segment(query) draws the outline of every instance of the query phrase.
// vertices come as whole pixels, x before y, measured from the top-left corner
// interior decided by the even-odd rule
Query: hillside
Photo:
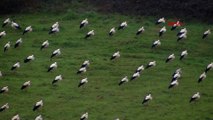
[[[22,120],[33,120],[37,115],[41,114],[45,120],[64,120],[79,119],[83,113],[88,112],[90,120],[113,120],[117,118],[121,120],[145,120],[149,119],[162,120],[167,120],[171,119],[178,120],[213,120],[213,97],[212,86],[213,70],[209,71],[205,80],[199,83],[197,81],[200,75],[213,60],[213,53],[211,52],[213,43],[213,36],[211,33],[206,40],[201,39],[203,32],[213,27],[202,23],[185,21],[185,26],[188,31],[187,38],[177,43],[177,33],[182,27],[170,32],[171,27],[166,24],[167,30],[163,37],[159,38],[157,33],[164,24],[158,25],[153,24],[157,18],[124,16],[117,14],[104,15],[94,12],[90,12],[80,13],[70,11],[66,13],[56,14],[52,13],[48,14],[43,13],[25,14],[13,14],[5,16],[1,16],[0,22],[9,17],[21,25],[22,29],[32,24],[33,31],[22,36],[23,30],[15,30],[9,26],[0,29],[0,31],[6,30],[7,36],[0,38],[0,44],[1,48],[0,55],[0,69],[3,75],[0,79],[0,87],[9,86],[9,93],[0,94],[0,106],[6,103],[9,103],[10,108],[0,113],[0,120],[10,120],[15,114],[19,114]],[[135,80],[131,81],[120,86],[117,85],[121,79],[126,76],[130,79],[135,70],[142,64],[145,66],[150,62],[155,60],[157,64],[155,67],[142,71],[141,76]],[[182,68],[182,75],[176,88],[168,89],[172,74],[178,68]],[[122,21],[128,21],[128,27],[123,30],[117,31],[114,36],[110,37],[108,35],[109,30],[113,27],[117,28]],[[86,60],[90,60],[90,65],[86,73],[80,74],[76,74],[81,65]],[[50,27],[58,20],[60,27],[60,32],[52,35],[48,34]],[[147,105],[142,105],[143,97],[150,91],[154,99]],[[44,101],[44,107],[37,111],[32,111],[33,105],[41,99]],[[200,92],[201,97],[197,102],[189,103],[190,98],[195,92]],[[59,74],[63,75],[63,80],[52,86],[51,81]],[[51,72],[47,72],[48,66],[54,62],[58,62],[58,68]],[[87,17],[90,24],[84,28],[79,29],[80,22]],[[52,52],[60,47],[62,55],[50,59]],[[152,41],[161,39],[161,46],[151,50]],[[35,60],[28,63],[23,63],[24,58],[34,53]],[[87,76],[89,82],[81,88],[78,88],[79,81]],[[121,57],[113,61],[109,60],[115,51],[120,51]],[[23,83],[29,80],[31,81],[31,86],[26,90],[20,90]],[[180,54],[183,50],[188,50],[188,56],[181,61],[179,60]],[[2,48],[9,40],[12,46],[8,51],[4,53]],[[9,70],[18,60],[21,64],[21,67],[15,71]],[[84,39],[86,33],[91,30],[95,30],[95,35],[88,39]],[[49,47],[41,51],[40,46],[45,40],[49,40]],[[142,35],[136,36],[135,34],[140,26],[144,26],[145,31]],[[172,53],[177,57],[169,63],[165,63],[166,58]],[[24,41],[19,48],[14,48],[15,41],[20,38]],[[167,18],[169,22],[173,20]]]

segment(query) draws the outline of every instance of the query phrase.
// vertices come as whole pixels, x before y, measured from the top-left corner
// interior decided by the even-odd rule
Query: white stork
[[[89,31],[86,35],[85,38],[86,39],[90,37],[95,35],[95,34],[94,30]]]
[[[115,33],[116,31],[114,26],[113,28],[111,28],[109,32],[109,36],[113,36]]]
[[[119,86],[123,84],[124,83],[128,82],[129,81],[126,75],[125,77],[120,80],[119,85]]]
[[[169,86],[168,89],[169,87],[169,89],[174,87],[178,85],[179,84],[177,79],[173,81],[172,81]]]
[[[118,51],[114,53],[110,59],[111,60],[112,60],[116,59],[120,57],[120,52]]]
[[[55,56],[59,56],[61,53],[60,49],[57,49],[53,51],[51,57],[49,58],[53,58]]]
[[[33,107],[33,111],[35,111],[42,107],[43,107],[43,100],[41,100],[37,102],[36,103]]]
[[[0,38],[4,37],[5,35],[6,37],[6,33],[7,32],[4,31],[0,32]]]
[[[20,46],[23,41],[22,42],[22,38],[19,38],[16,42],[14,46],[14,48],[16,48]]]
[[[152,61],[148,63],[146,67],[147,70],[148,68],[156,66],[156,61]]]
[[[163,23],[165,23],[165,18],[163,17],[161,18],[156,21],[156,25]]]
[[[35,59],[34,55],[31,55],[29,56],[24,59],[24,63],[27,63],[34,60]]]
[[[87,68],[85,67],[81,67],[77,72],[77,74],[85,73],[87,70]]]
[[[199,99],[200,99],[200,93],[198,92],[196,93],[191,97],[189,103],[190,101],[190,103]]]
[[[144,66],[142,65],[140,66],[136,69],[135,73],[138,72],[140,72],[144,70]]]
[[[2,25],[2,27],[4,27],[11,22],[10,18],[6,18],[8,19],[5,19]]]
[[[16,70],[14,69],[20,68],[20,62],[18,62],[14,64],[11,68],[11,70]]]
[[[179,26],[180,26],[180,22],[178,21],[174,24],[173,25],[171,29],[171,31],[174,30]]]
[[[53,71],[52,70],[57,68],[57,62],[52,63],[49,67],[47,72]]]
[[[151,99],[152,101],[152,96],[153,95],[149,94],[145,96],[142,103],[143,104],[148,103]]]
[[[52,84],[54,84],[58,82],[59,81],[63,80],[63,79],[62,75],[57,75],[59,76],[56,76],[52,82]]]
[[[0,107],[0,112],[2,112],[6,110],[7,109],[9,109],[9,104],[7,103],[3,105]]]
[[[151,48],[154,48],[161,45],[161,44],[160,40],[155,40],[157,41],[154,41]]]
[[[185,50],[181,52],[180,59],[181,60],[187,56],[188,54],[187,50]]]
[[[31,85],[31,81],[28,81],[24,82],[21,88],[21,90],[23,90],[27,88]]]
[[[8,42],[4,45],[4,52],[6,52],[10,47],[11,46],[10,41]]]
[[[20,118],[19,114],[15,114],[17,115],[13,116],[11,120],[20,120]]]
[[[173,74],[171,82],[172,82],[179,79],[181,76],[181,72],[175,72],[177,73]]]
[[[182,28],[177,34],[177,36],[180,36],[182,34],[187,33],[187,29],[186,28]]]
[[[80,87],[85,84],[88,83],[88,78],[85,78],[83,79],[79,82],[78,87]]]
[[[140,77],[140,72],[137,72],[133,74],[130,80],[133,80],[139,77]]]
[[[119,25],[118,30],[123,29],[128,26],[126,21],[123,22]]]
[[[172,54],[168,56],[166,60],[166,64],[167,63],[175,59],[175,55],[173,54]]]
[[[51,27],[50,30],[54,29],[55,28],[59,28],[59,22],[55,22]]]
[[[203,33],[202,39],[205,39],[210,33],[211,35],[211,32],[209,28],[208,30]]]
[[[165,26],[161,28],[159,32],[159,37],[161,37],[167,30]]]
[[[23,32],[23,36],[25,33],[32,32],[32,30],[33,30],[31,26],[28,26],[28,28],[27,26]]]
[[[21,29],[20,25],[12,21],[11,26],[12,28],[17,29]]]
[[[84,67],[88,67],[90,64],[89,60],[85,60],[81,66],[81,68]]]
[[[49,41],[47,40],[43,42],[40,48],[40,50],[41,50],[48,47],[49,45]]]
[[[88,25],[89,23],[87,18],[83,20],[82,21],[80,24],[80,29]]]
[[[56,27],[52,29],[49,31],[49,34],[58,33],[60,31],[59,27]]]
[[[136,35],[142,34],[145,30],[143,26],[141,28],[140,27],[136,33]]]
[[[213,62],[209,64],[208,64],[205,70],[205,74],[206,73],[212,69],[213,67]]]
[[[42,115],[38,115],[35,119],[36,120],[43,120]]]
[[[177,39],[177,41],[179,41],[183,39],[186,39],[187,37],[186,33],[182,33],[184,34],[179,35]]]
[[[202,82],[206,77],[206,73],[204,71],[200,76],[198,80],[198,83]]]
[[[84,113],[80,118],[80,120],[87,120],[88,118],[88,112]]]
[[[0,91],[0,95],[2,93],[5,93],[9,91],[9,90],[8,86],[4,86],[6,87],[2,87]]]

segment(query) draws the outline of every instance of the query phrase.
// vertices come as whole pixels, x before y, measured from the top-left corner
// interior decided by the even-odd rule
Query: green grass
[[[161,39],[162,45],[158,48],[154,50],[150,48],[153,41],[158,39],[158,32],[162,25],[154,26],[154,18],[114,15],[103,15],[93,12],[78,13],[70,11],[62,14],[48,14],[42,13],[1,16],[0,21],[3,21],[7,17],[11,17],[24,28],[31,24],[34,32],[21,36],[22,31],[12,29],[10,26],[4,28],[0,28],[0,32],[4,30],[8,33],[5,37],[0,39],[0,45],[2,50],[0,54],[0,69],[3,73],[3,77],[0,80],[0,87],[9,85],[9,92],[5,94],[0,94],[0,106],[8,102],[11,107],[0,114],[0,120],[9,120],[14,115],[18,113],[22,120],[33,120],[37,115],[41,114],[45,120],[70,120],[79,119],[84,112],[88,112],[90,120],[112,120],[118,117],[122,120],[166,120],[170,119],[179,120],[213,120],[213,98],[212,85],[213,71],[208,72],[206,80],[199,84],[197,82],[199,76],[205,68],[213,59],[212,47],[213,43],[211,34],[205,41],[201,39],[202,33],[212,26],[203,23],[186,21],[185,26],[188,31],[188,38],[180,42],[176,42],[176,34],[178,30],[172,32],[167,25],[167,31]],[[136,80],[118,87],[118,82],[126,75],[130,78],[137,67],[142,64],[144,65],[153,60],[157,61],[156,67],[144,71],[140,77]],[[179,81],[179,86],[171,90],[167,90],[172,74],[178,68],[182,68],[183,72],[182,77]],[[126,20],[129,26],[124,30],[119,31],[112,37],[108,37],[108,31],[113,27],[117,27],[119,23]],[[3,46],[10,40],[14,46],[15,41],[21,37],[23,38],[23,43],[20,48],[14,49],[13,47],[3,54]],[[75,75],[83,61],[89,59],[91,64],[87,72],[81,75]],[[59,20],[60,28],[60,33],[53,35],[48,35],[49,26]],[[145,106],[141,104],[143,98],[148,92],[152,92],[153,98],[149,105]],[[198,90],[201,94],[201,99],[195,103],[189,104],[189,98]],[[33,104],[41,99],[44,101],[44,106],[41,110],[34,112],[32,110]],[[50,61],[50,56],[53,50],[61,47],[62,55]],[[46,73],[48,66],[55,61],[58,62],[58,69],[50,73]],[[55,76],[61,74],[65,79],[59,82],[57,86],[52,86],[51,83]],[[27,91],[21,91],[20,88],[23,83],[31,79],[32,85]],[[36,59],[30,63],[24,64],[23,60],[27,55],[35,54]],[[85,28],[79,30],[79,24],[84,18],[88,18],[90,24]],[[109,59],[113,53],[119,50],[122,56],[116,61],[110,61]],[[17,61],[21,61],[21,68],[14,72],[10,71],[11,66]],[[172,53],[176,54],[176,59],[169,64],[165,64],[166,57]],[[85,77],[88,77],[89,83],[82,88],[77,87],[80,80]],[[189,55],[183,61],[179,61],[179,54],[187,48]],[[135,33],[141,25],[145,27],[145,33],[141,36],[135,37]],[[95,29],[95,36],[86,40],[84,38],[85,34],[91,29]],[[49,40],[50,45],[47,49],[40,51],[40,46],[44,40]]]

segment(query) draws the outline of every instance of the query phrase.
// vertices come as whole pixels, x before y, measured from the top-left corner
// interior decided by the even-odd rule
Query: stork
[[[27,81],[25,82],[24,82],[21,88],[21,90],[27,89],[31,84],[31,81]]]
[[[147,70],[148,68],[156,66],[156,61],[152,61],[148,63],[146,67]]]
[[[205,39],[210,33],[211,35],[211,32],[209,28],[208,30],[203,33],[202,39]]]
[[[2,27],[4,27],[11,22],[10,18],[6,18],[8,19],[5,19],[2,25]]]
[[[11,120],[20,120],[20,118],[19,114],[15,114],[17,115],[13,116]]]
[[[161,28],[159,32],[159,37],[161,37],[167,30],[165,26]]]
[[[25,33],[32,32],[32,30],[33,30],[31,26],[28,26],[28,28],[27,26],[23,32],[23,36]]]
[[[80,24],[80,29],[88,25],[88,23],[89,23],[87,18],[83,20],[82,21]]]
[[[17,29],[21,29],[20,25],[12,21],[11,26],[12,28]]]
[[[35,119],[36,120],[43,120],[42,115],[38,115]]]
[[[144,70],[144,66],[143,65],[139,66],[136,70],[135,73],[138,72],[142,72],[140,71]]]
[[[19,47],[22,43],[22,41],[23,43],[22,38],[19,38],[16,42],[14,46],[14,48],[15,48]]]
[[[134,80],[139,77],[140,77],[140,72],[137,72],[133,74],[130,80]]]
[[[77,74],[85,73],[87,71],[86,67],[81,67],[77,72]]]
[[[40,50],[44,50],[43,49],[48,47],[49,45],[49,44],[48,40],[47,40],[43,42],[40,48]]]
[[[166,60],[166,64],[167,63],[175,59],[175,55],[173,54],[172,54],[168,56]]]
[[[180,22],[178,21],[174,24],[173,25],[171,29],[171,31],[174,30],[179,26],[180,26]]]
[[[78,87],[80,87],[87,83],[88,83],[88,79],[87,78],[83,78],[85,79],[82,79],[78,85]]]
[[[20,62],[18,62],[14,64],[11,68],[12,71],[18,68],[20,68]]]
[[[177,79],[173,81],[172,81],[169,86],[168,89],[172,88],[178,85],[179,84]]]
[[[142,34],[145,30],[143,26],[141,28],[140,27],[136,33],[136,35]]]
[[[87,120],[88,118],[88,112],[84,113],[80,118],[80,120]]]
[[[90,37],[95,35],[94,30],[89,31],[86,35],[85,38],[86,39]]]
[[[6,87],[2,87],[0,91],[0,95],[2,93],[5,93],[9,91],[9,90],[8,86],[4,86]]]
[[[180,36],[182,34],[187,33],[187,29],[186,28],[182,28],[177,34],[177,36]]]
[[[124,83],[128,82],[129,81],[126,75],[125,77],[120,80],[119,85],[119,86],[123,84]]]
[[[54,29],[55,28],[59,28],[59,22],[55,22],[51,27],[50,30]]]
[[[62,75],[57,75],[59,76],[56,76],[52,82],[52,84],[54,84],[58,82],[59,81],[63,80]]]
[[[200,76],[198,80],[198,83],[202,82],[206,77],[206,73],[204,71]]]
[[[8,42],[4,45],[4,52],[5,52],[9,49],[11,45],[10,46],[10,41]]]
[[[54,27],[56,28],[52,28],[49,32],[49,34],[59,33],[58,32],[60,31],[59,27]]]
[[[128,26],[126,21],[123,22],[119,25],[118,30],[126,28]]]
[[[61,53],[60,49],[57,49],[53,51],[51,57],[49,58],[53,58],[55,56],[59,56]]]
[[[41,100],[37,102],[36,103],[33,107],[33,111],[35,111],[42,107],[43,107],[43,100]]]
[[[6,33],[7,32],[4,31],[0,32],[0,38],[4,37],[5,35],[6,37]]]
[[[196,93],[191,97],[189,103],[190,101],[190,103],[199,99],[200,99],[200,93],[198,92]]]
[[[150,93],[144,97],[142,104],[148,103],[151,99],[152,101],[152,95]]]
[[[212,69],[213,67],[213,62],[209,64],[208,64],[205,70],[205,74],[206,73]]]
[[[109,32],[109,36],[113,36],[115,33],[116,31],[114,26],[113,28],[111,28]]]
[[[181,52],[180,59],[181,60],[187,56],[188,54],[187,50],[185,50]]]
[[[157,41],[154,41],[151,48],[154,48],[161,45],[161,44],[160,40],[155,40]]]
[[[186,33],[182,33],[184,34],[179,35],[177,39],[177,41],[179,41],[183,39],[187,38],[187,37]]]
[[[172,76],[175,76],[175,74],[180,73],[182,73],[182,69],[181,68],[177,68],[179,69],[176,69]]]
[[[90,64],[89,60],[85,60],[81,66],[81,68],[86,67],[88,67]]]
[[[170,82],[172,82],[179,79],[181,77],[181,73],[180,72],[176,72],[172,77],[172,81]]]
[[[120,52],[118,51],[116,52],[111,56],[110,60],[112,60],[116,59],[120,57]]]
[[[156,21],[156,25],[163,23],[165,23],[165,18],[163,17],[161,18]]]
[[[9,109],[9,104],[7,103],[3,105],[0,107],[0,112],[2,112],[6,110],[7,109]]]
[[[55,63],[52,63],[49,67],[47,72],[49,72],[57,68],[57,62],[53,62]]]
[[[31,55],[29,56],[24,59],[24,63],[27,63],[34,60],[35,59],[34,55]]]

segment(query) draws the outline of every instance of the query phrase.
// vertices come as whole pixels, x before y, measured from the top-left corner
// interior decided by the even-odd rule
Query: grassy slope
[[[153,25],[153,19],[147,18],[130,17],[117,15],[102,15],[91,12],[80,14],[71,12],[59,15],[49,14],[28,14],[11,16],[22,26],[25,27],[29,25],[33,26],[34,32],[22,36],[20,31],[11,29],[9,26],[4,29],[0,28],[0,32],[5,29],[8,35],[0,40],[1,50],[7,41],[11,41],[13,45],[18,38],[23,37],[23,43],[21,47],[17,49],[12,48],[6,53],[0,52],[0,69],[3,73],[5,77],[0,78],[0,87],[8,85],[10,90],[8,94],[0,95],[0,106],[8,102],[11,108],[1,114],[0,120],[9,120],[14,114],[19,113],[23,120],[29,120],[35,118],[38,114],[42,114],[45,120],[62,120],[79,119],[82,113],[88,111],[90,120],[112,120],[118,117],[125,120],[145,120],[149,119],[164,120],[172,119],[179,120],[212,120],[213,118],[213,94],[212,89],[213,83],[212,81],[213,75],[212,71],[208,73],[207,79],[199,85],[197,79],[204,69],[213,59],[212,49],[213,41],[212,35],[206,40],[200,39],[203,32],[211,26],[199,23],[185,23],[188,30],[188,38],[184,41],[176,43],[176,31],[168,31],[162,39],[161,37],[162,45],[154,51],[150,49],[153,40],[158,39],[158,32],[161,26],[157,26]],[[136,68],[142,64],[146,65],[151,60],[157,60],[157,67],[143,71],[141,77],[136,80],[119,87],[118,84],[119,80],[125,76],[131,76]],[[178,87],[171,90],[167,89],[171,76],[175,69],[180,67],[183,69],[183,76]],[[114,37],[110,38],[107,34],[111,27],[116,26],[124,20],[128,21],[129,27],[122,31],[118,31]],[[75,75],[82,62],[88,58],[91,62],[88,72],[82,75]],[[61,30],[59,34],[51,35],[47,35],[50,25],[59,20]],[[141,102],[144,96],[147,92],[151,92],[154,98],[148,106],[142,106]],[[189,97],[197,91],[201,91],[201,98],[199,102],[191,104],[188,103]],[[35,112],[32,111],[33,104],[40,99],[44,99],[44,106],[42,110]],[[61,47],[62,55],[50,61],[49,57],[52,51]],[[57,74],[61,74],[65,77],[57,86],[53,87],[51,82]],[[54,61],[58,62],[58,69],[50,74],[46,72],[49,65]],[[97,34],[94,37],[88,40],[83,39],[85,33],[93,28]],[[79,31],[79,22],[86,17],[89,19],[89,26]],[[87,76],[90,82],[83,88],[77,88],[79,80]],[[23,64],[23,60],[27,55],[35,54],[36,60],[28,64]],[[32,84],[31,88],[26,91],[21,91],[20,88],[23,82],[31,80]],[[188,57],[183,61],[178,60],[180,51],[187,49],[189,53]],[[110,56],[118,50],[121,52],[121,58],[113,62],[109,60]],[[165,59],[170,53],[175,53],[177,59],[168,64],[165,64]],[[41,52],[39,49],[42,42],[47,39],[50,41],[50,47]],[[16,72],[11,72],[10,67],[17,61],[21,61],[21,68]],[[143,25],[147,31],[141,36],[135,38],[135,32]],[[7,16],[3,16],[1,20]]]

